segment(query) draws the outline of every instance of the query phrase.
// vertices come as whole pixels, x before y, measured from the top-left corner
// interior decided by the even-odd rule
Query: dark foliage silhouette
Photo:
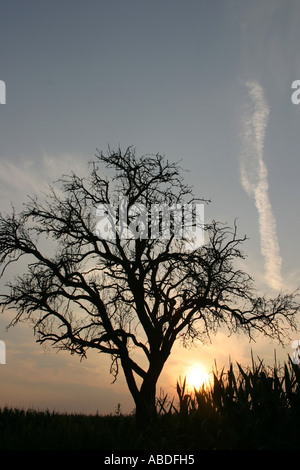
[[[241,248],[246,238],[237,236],[237,227],[230,228],[214,221],[204,224],[205,244],[191,250],[185,238],[176,238],[172,229],[169,238],[144,236],[143,230],[133,238],[122,238],[118,232],[114,238],[100,238],[96,231],[97,223],[96,211],[99,206],[115,206],[121,196],[127,200],[126,223],[130,226],[140,215],[130,208],[164,205],[168,207],[199,202],[194,196],[191,188],[185,184],[178,164],[168,162],[162,155],[136,156],[135,150],[130,147],[125,152],[109,150],[107,154],[98,152],[86,179],[74,174],[60,178],[57,187],[51,187],[44,198],[30,197],[21,212],[0,216],[0,252],[3,276],[10,263],[26,261],[26,268],[7,283],[1,298],[2,309],[14,311],[11,326],[25,320],[32,322],[39,343],[50,342],[56,347],[84,357],[88,349],[92,348],[111,356],[111,372],[116,380],[121,365],[136,406],[136,418],[138,426],[146,426],[155,415],[156,383],[176,341],[179,337],[185,343],[197,340],[204,342],[220,327],[226,327],[232,332],[243,330],[251,337],[255,330],[283,341],[287,330],[295,327],[295,315],[299,308],[296,293],[281,293],[274,299],[257,296],[251,277],[236,266],[236,262],[244,258]]]

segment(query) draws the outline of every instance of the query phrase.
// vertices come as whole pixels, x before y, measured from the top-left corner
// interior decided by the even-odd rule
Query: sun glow
[[[188,388],[193,390],[195,388],[196,390],[200,389],[203,385],[208,385],[209,383],[209,375],[205,370],[203,367],[196,365],[189,368],[186,375],[186,384]]]

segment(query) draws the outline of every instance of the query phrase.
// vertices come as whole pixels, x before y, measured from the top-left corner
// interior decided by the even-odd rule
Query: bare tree
[[[281,294],[272,300],[257,296],[251,277],[237,267],[236,262],[244,258],[241,247],[246,237],[238,238],[236,226],[231,229],[214,221],[204,225],[205,243],[197,247],[187,245],[187,237],[175,237],[176,219],[171,217],[169,236],[165,238],[161,232],[164,218],[149,220],[142,209],[155,205],[161,207],[176,207],[197,202],[190,187],[184,184],[181,167],[158,155],[149,155],[138,158],[131,147],[124,152],[109,150],[106,155],[98,151],[87,178],[72,174],[61,178],[56,189],[50,187],[46,197],[41,201],[36,197],[29,198],[20,214],[0,215],[0,259],[3,267],[2,276],[9,265],[25,257],[26,265],[24,274],[19,274],[6,284],[7,289],[0,298],[3,310],[12,309],[14,313],[11,326],[23,320],[33,321],[38,343],[50,342],[56,347],[85,357],[88,349],[92,348],[111,356],[111,371],[116,379],[121,364],[136,407],[137,424],[144,427],[155,414],[155,398],[157,381],[175,342],[179,337],[185,342],[197,340],[204,341],[221,326],[226,326],[231,331],[243,330],[251,337],[255,330],[283,341],[288,329],[296,327],[295,315],[299,309],[295,293]],[[111,209],[126,200],[126,218]],[[99,228],[103,220],[111,229],[105,237]],[[131,227],[131,233],[125,237],[120,227]],[[104,176],[104,169],[114,172],[111,177]]]

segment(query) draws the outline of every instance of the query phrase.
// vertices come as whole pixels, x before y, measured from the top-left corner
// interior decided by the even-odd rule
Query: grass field
[[[237,364],[235,368],[231,365],[228,370],[214,371],[212,387],[198,390],[191,394],[186,393],[185,382],[177,384],[178,397],[172,400],[165,396],[157,400],[158,415],[156,421],[142,433],[136,430],[134,414],[124,416],[119,413],[107,416],[95,415],[61,414],[44,411],[12,409],[4,408],[0,410],[0,450],[154,450],[185,450],[189,451],[204,450],[300,450],[300,369],[290,361],[281,367],[265,368],[262,362],[254,363],[247,371]]]

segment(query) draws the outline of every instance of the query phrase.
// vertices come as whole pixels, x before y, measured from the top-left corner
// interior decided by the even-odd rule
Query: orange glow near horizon
[[[186,375],[186,384],[189,390],[193,392],[194,388],[197,390],[201,388],[204,385],[208,385],[209,383],[209,374],[202,365],[194,365],[189,368]]]

